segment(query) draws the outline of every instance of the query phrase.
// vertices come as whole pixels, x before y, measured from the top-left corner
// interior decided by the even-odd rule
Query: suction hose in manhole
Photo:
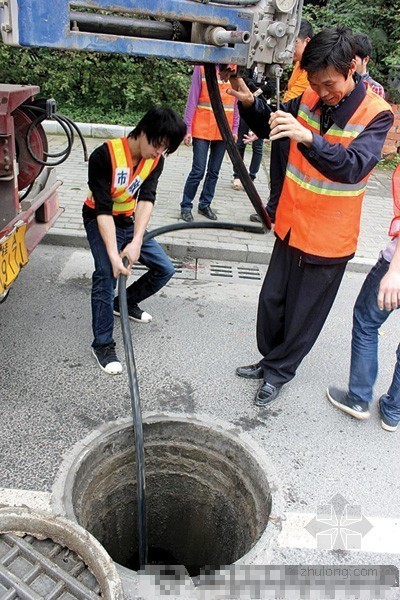
[[[257,557],[265,563],[266,553],[278,531],[273,523],[268,524],[272,503],[274,507],[274,516],[282,515],[282,503],[273,468],[264,452],[249,436],[233,426],[212,417],[164,413],[147,415],[143,421],[144,444],[146,468],[146,489],[149,549],[156,549],[156,558],[165,564],[184,565],[192,576],[198,574],[204,566],[229,565],[237,561],[250,564],[257,561]],[[138,569],[138,517],[136,497],[134,434],[131,419],[123,419],[104,425],[80,442],[65,458],[53,489],[54,510],[77,522],[95,536],[118,565],[133,570]]]
[[[273,532],[267,526],[271,508],[273,486],[267,474],[272,468],[265,468],[266,459],[259,460],[262,453],[249,439],[244,443],[237,431],[234,436],[230,427],[216,421],[180,415],[151,417],[143,426],[135,364],[126,303],[126,278],[121,275],[119,283],[121,320],[132,404],[133,423],[106,425],[90,442],[86,442],[73,459],[67,458],[54,489],[55,508],[83,526],[99,540],[118,564],[131,569],[136,569],[149,563],[185,565],[190,575],[197,575],[203,567],[228,565],[239,560],[250,560],[266,549]],[[146,233],[145,240],[173,230],[188,228],[218,228],[261,233],[271,228],[270,219],[241,159],[229,128],[219,93],[214,65],[204,65],[211,102],[230,156],[263,226],[259,227],[229,223],[179,223]]]

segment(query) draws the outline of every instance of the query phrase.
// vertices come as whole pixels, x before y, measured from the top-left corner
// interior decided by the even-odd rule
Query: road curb
[[[262,251],[251,245],[243,245],[242,247],[232,248],[232,245],[217,242],[212,247],[199,241],[180,241],[161,235],[158,241],[170,257],[183,260],[198,259],[202,259],[255,264],[268,264],[271,256],[271,250],[266,250]],[[53,228],[45,237],[42,242],[51,245],[89,249],[85,232],[75,232],[73,233]],[[348,263],[347,270],[351,272],[368,273],[372,266],[375,264],[376,260],[364,257],[358,257],[356,256]]]

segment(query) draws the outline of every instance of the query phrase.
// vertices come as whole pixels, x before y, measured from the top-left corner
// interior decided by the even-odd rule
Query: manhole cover
[[[37,600],[45,598],[49,600],[97,600],[102,597],[111,600],[121,600],[123,596],[120,580],[112,561],[100,544],[87,532],[77,525],[52,516],[23,509],[0,509],[0,599],[5,600]]]

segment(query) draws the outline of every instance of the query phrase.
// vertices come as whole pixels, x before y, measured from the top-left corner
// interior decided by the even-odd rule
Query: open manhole
[[[149,554],[156,553],[156,563],[184,565],[191,576],[196,576],[205,565],[216,568],[238,562],[252,562],[258,554],[268,546],[277,527],[268,524],[276,485],[271,479],[271,468],[261,449],[257,447],[247,435],[215,419],[165,415],[148,415],[143,422],[145,451]],[[53,489],[53,502],[55,510],[78,522],[100,542],[118,565],[133,570],[137,567],[137,525],[133,427],[130,420],[125,419],[105,425],[78,444],[65,459]]]

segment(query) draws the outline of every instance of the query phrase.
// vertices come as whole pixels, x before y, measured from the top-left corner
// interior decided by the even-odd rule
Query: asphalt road
[[[259,282],[174,279],[161,293],[142,304],[154,317],[150,325],[131,324],[143,410],[206,414],[223,420],[246,432],[268,455],[275,473],[283,506],[283,527],[276,544],[264,559],[273,564],[341,564],[400,565],[399,446],[400,432],[388,433],[381,429],[375,404],[369,422],[359,422],[337,411],[325,400],[325,388],[329,383],[347,384],[352,306],[365,275],[352,272],[346,274],[336,302],[318,342],[301,366],[295,379],[283,389],[279,398],[269,409],[259,409],[252,404],[257,384],[237,378],[234,374],[235,366],[253,362],[258,358],[254,332]],[[1,422],[0,451],[0,505],[34,501],[46,505],[63,455],[76,443],[101,424],[131,414],[126,376],[108,377],[99,370],[90,352],[91,335],[90,314],[90,255],[83,250],[40,245],[17,280],[8,300],[0,306]],[[357,506],[372,525],[371,531],[363,536],[360,550],[321,550],[304,527],[323,505],[329,505],[338,493],[352,506]],[[376,391],[377,397],[386,390],[391,377],[398,340],[399,314],[394,314],[384,326],[380,338],[380,371]],[[116,336],[119,355],[123,360],[122,335],[117,321]],[[399,589],[390,591],[388,598],[400,598]]]

